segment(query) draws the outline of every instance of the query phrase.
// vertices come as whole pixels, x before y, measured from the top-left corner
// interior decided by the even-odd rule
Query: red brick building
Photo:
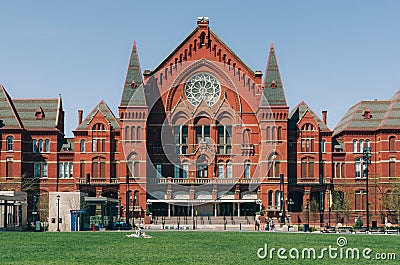
[[[322,119],[303,101],[289,112],[274,46],[270,46],[265,73],[250,69],[209,27],[208,18],[199,18],[195,29],[153,70],[141,71],[136,45],[134,42],[117,118],[103,100],[84,119],[82,110],[78,110],[79,122],[72,138],[64,138],[64,116],[61,99],[12,99],[2,86],[0,96],[1,146],[0,177],[1,190],[27,190],[29,201],[36,195],[42,203],[51,191],[65,192],[80,191],[87,193],[86,203],[94,207],[89,214],[142,218],[147,210],[157,216],[253,216],[262,209],[264,214],[273,217],[286,216],[293,223],[304,223],[311,212],[319,217],[309,221],[320,223],[353,222],[356,216],[366,217],[366,177],[363,160],[363,152],[367,146],[373,150],[369,167],[369,186],[370,220],[382,224],[387,216],[394,223],[398,209],[391,203],[399,190],[397,178],[398,166],[397,143],[400,131],[398,93],[390,100],[362,101],[351,108],[333,131],[327,127],[327,112],[322,112]],[[100,200],[110,207],[97,207]],[[43,215],[42,219],[46,217],[45,207],[41,204]],[[33,207],[27,215],[32,218]]]

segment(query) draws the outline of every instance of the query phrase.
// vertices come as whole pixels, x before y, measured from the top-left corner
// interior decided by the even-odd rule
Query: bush
[[[357,216],[359,217],[357,219],[354,226],[355,228],[359,228],[363,227],[363,222],[361,216]]]

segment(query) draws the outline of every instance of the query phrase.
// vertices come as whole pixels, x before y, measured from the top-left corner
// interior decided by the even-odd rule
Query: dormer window
[[[45,115],[43,109],[39,106],[36,111],[35,114],[35,116],[37,120],[41,120],[45,118]]]
[[[273,80],[272,80],[271,84],[271,88],[276,88],[277,86],[276,82]]]
[[[362,117],[365,119],[371,119],[372,117],[372,116],[368,107],[364,107]]]

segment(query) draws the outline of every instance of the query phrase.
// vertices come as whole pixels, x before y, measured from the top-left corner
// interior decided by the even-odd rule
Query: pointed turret
[[[10,97],[4,87],[0,84],[0,128],[4,127],[9,128],[23,128],[23,125],[12,101]]]
[[[146,106],[146,102],[143,87],[143,82],[137,50],[136,45],[136,41],[134,41],[127,73],[123,92],[120,104],[120,107],[135,106]]]
[[[263,95],[261,105],[279,106],[287,106],[285,95],[283,90],[283,86],[276,57],[276,55],[273,44],[271,44],[270,49],[266,71],[266,75],[265,75]]]

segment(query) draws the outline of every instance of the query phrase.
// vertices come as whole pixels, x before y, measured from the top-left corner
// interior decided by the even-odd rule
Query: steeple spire
[[[267,104],[271,106],[285,106],[287,105],[284,92],[283,90],[283,86],[276,57],[276,55],[273,43],[271,43],[270,48],[266,70],[266,73],[264,83],[264,87],[263,95],[262,104]]]
[[[141,106],[145,106],[146,104],[145,97],[143,89],[143,82],[137,50],[136,41],[134,41],[130,59],[127,73],[120,105],[125,107],[130,105]]]

